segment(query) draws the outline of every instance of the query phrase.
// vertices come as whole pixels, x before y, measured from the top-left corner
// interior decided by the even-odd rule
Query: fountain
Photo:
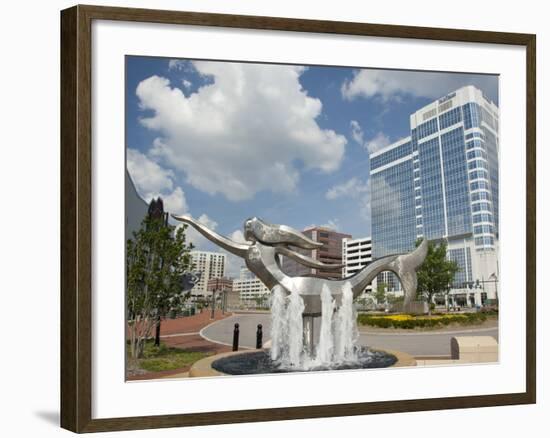
[[[381,271],[393,271],[400,280],[404,290],[404,306],[408,305],[415,297],[417,280],[415,271],[425,259],[427,252],[426,239],[411,253],[388,256],[374,261],[350,278],[332,280],[306,276],[291,277],[281,270],[281,257],[285,256],[307,267],[328,270],[342,269],[342,265],[321,263],[290,248],[295,247],[308,250],[320,248],[321,244],[310,239],[298,231],[284,225],[272,225],[258,218],[247,219],[244,226],[245,243],[238,243],[216,233],[189,216],[172,216],[177,220],[193,226],[199,233],[226,250],[244,259],[247,266],[272,292],[271,299],[271,349],[237,354],[226,354],[219,358],[210,358],[205,362],[220,374],[245,374],[361,368],[388,367],[400,361],[392,352],[374,351],[357,345],[358,332],[353,301]]]

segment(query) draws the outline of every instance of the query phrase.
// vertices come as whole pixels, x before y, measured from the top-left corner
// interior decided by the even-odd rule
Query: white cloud
[[[325,196],[327,200],[332,200],[344,197],[356,198],[368,192],[368,183],[365,183],[356,177],[354,177],[349,180],[341,184],[336,185],[332,187],[326,192]]]
[[[165,209],[171,213],[180,214],[189,212],[183,190],[178,186],[174,188],[173,173],[165,169],[137,150],[127,148],[127,164],[128,170],[141,197],[148,202],[153,198],[160,196],[163,200]],[[196,250],[214,251],[225,253],[227,258],[226,276],[238,277],[240,268],[244,263],[243,259],[233,255],[215,245],[192,227],[188,225],[185,231],[187,245],[191,242]],[[206,214],[201,214],[196,220],[212,230],[217,230],[218,224]],[[245,242],[244,235],[241,230],[235,230],[228,237],[234,241],[241,243]],[[176,229],[185,225],[177,221]]]
[[[235,242],[240,243],[245,243],[247,242],[244,237],[243,231],[241,230],[234,230],[229,236],[229,238]]]
[[[339,231],[340,227],[340,221],[338,218],[335,218],[327,220],[327,222],[319,225],[318,223],[312,223],[305,227],[305,228],[324,227],[329,228],[335,231]]]
[[[188,80],[184,79],[182,81],[183,86],[188,89],[191,88],[192,84],[192,82]]]
[[[226,276],[234,278],[238,278],[240,274],[240,270],[242,266],[245,266],[245,263],[243,259],[234,255],[233,255],[226,251],[222,251],[227,254]],[[235,242],[242,243],[247,243],[244,237],[243,230],[237,229],[231,233],[228,237]]]
[[[359,97],[368,98],[378,97],[384,101],[398,99],[404,95],[429,98],[433,99],[441,97],[452,91],[470,83],[487,88],[494,88],[494,78],[488,77],[484,78],[477,75],[449,74],[447,73],[412,71],[383,70],[357,70],[351,80],[344,81],[341,88],[343,99],[352,100]]]
[[[303,69],[291,66],[208,62],[194,62],[193,65],[201,76],[210,76],[214,82],[203,86],[195,93],[186,97],[180,89],[171,87],[168,79],[153,76],[141,82],[136,91],[141,107],[153,111],[154,115],[141,120],[143,125],[159,134],[151,151],[151,155],[161,159],[175,170],[183,171],[189,184],[209,194],[221,193],[230,200],[243,200],[252,198],[259,191],[290,192],[295,189],[300,177],[300,169],[331,172],[339,168],[345,150],[346,138],[331,130],[321,129],[315,120],[322,112],[321,100],[308,96],[298,81]]]
[[[140,152],[135,149],[127,148],[127,167],[137,189],[142,194],[147,194],[151,192],[157,193],[163,190],[173,190],[173,172],[163,168]]]
[[[246,266],[245,261],[240,257],[238,257],[222,249],[222,252],[226,253],[226,276],[233,278],[239,278],[240,272],[241,267]],[[240,229],[238,229],[230,233],[228,237],[233,241],[239,243],[247,243],[244,237],[243,231]]]
[[[184,192],[179,186],[176,187],[173,180],[174,176],[172,171],[164,168],[148,157],[135,149],[127,148],[127,169],[133,181],[140,196],[148,203],[154,198],[160,197],[163,199],[165,210],[171,213],[181,214],[186,212],[188,209]]]
[[[218,223],[214,220],[210,218],[207,214],[203,214],[196,220],[202,224],[213,230],[216,230]]]
[[[207,239],[194,228],[191,226],[187,226],[185,233],[186,235],[186,243],[193,243],[194,247],[198,250],[213,251],[217,251],[220,249],[218,247]],[[206,226],[214,232],[219,224],[213,220],[206,214],[201,214],[197,219],[200,223]],[[184,225],[179,222],[180,226]]]
[[[186,201],[185,195],[182,189],[178,185],[171,193],[165,194],[159,193],[159,196],[163,199],[165,210],[173,214],[182,214],[186,212],[188,208]]]
[[[178,69],[181,62],[180,60],[171,59],[170,61],[169,59],[169,65],[168,63],[169,70],[171,70]]]
[[[358,207],[360,216],[365,220],[370,222],[371,216],[371,204],[370,200],[371,188],[370,178],[366,183],[355,177],[354,177],[349,180],[341,184],[331,187],[325,194],[326,199],[331,200],[335,200],[341,198],[349,198],[357,200]]]
[[[356,143],[365,149],[370,153],[375,152],[387,146],[391,143],[390,139],[387,135],[382,132],[379,132],[373,137],[369,140],[365,142],[365,137],[364,132],[360,124],[355,120],[351,120],[350,125],[351,133],[352,137]]]
[[[352,133],[352,137],[356,143],[363,147],[364,144],[364,134],[362,129],[359,123],[355,120],[351,120],[350,125]]]
[[[339,219],[335,218],[336,219],[329,219],[326,224],[322,225],[323,226],[331,229],[337,231],[339,231],[340,227],[340,223]]]
[[[365,143],[364,146],[371,154],[382,149],[387,146],[391,144],[389,137],[382,132],[378,132],[375,136]]]
[[[190,69],[190,61],[177,59],[171,59],[168,64],[169,71],[170,70],[185,71],[189,71]]]

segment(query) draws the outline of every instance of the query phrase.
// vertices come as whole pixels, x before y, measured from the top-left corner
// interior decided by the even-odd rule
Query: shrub
[[[418,316],[405,314],[391,315],[385,315],[381,314],[375,315],[359,314],[357,319],[359,324],[372,326],[382,328],[390,328],[390,327],[403,329],[426,328],[432,328],[440,326],[447,326],[453,323],[457,323],[464,326],[478,324],[486,321],[487,317],[485,313],[470,313],[468,314],[457,314],[453,315],[445,314],[440,314],[431,316]]]

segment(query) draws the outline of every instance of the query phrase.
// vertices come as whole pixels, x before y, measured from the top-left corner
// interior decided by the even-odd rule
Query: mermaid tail
[[[423,262],[427,254],[428,248],[428,242],[425,238],[420,245],[412,252],[407,254],[393,255],[387,256],[376,260],[365,267],[355,275],[345,280],[351,282],[354,298],[363,292],[379,273],[386,271],[390,271],[396,274],[402,285],[404,292],[404,305],[408,304],[415,298],[417,283],[417,276],[416,271]]]

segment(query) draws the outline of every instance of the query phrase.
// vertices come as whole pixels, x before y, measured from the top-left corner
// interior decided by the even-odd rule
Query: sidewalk
[[[231,316],[231,313],[222,314],[221,310],[217,310],[214,319],[210,319],[211,312],[206,310],[201,313],[194,315],[194,316],[163,320],[161,324],[161,341],[168,346],[192,351],[203,352],[209,355],[230,351],[232,347],[210,342],[200,336],[200,330],[213,322],[218,321]],[[184,377],[191,366],[168,371],[156,372],[149,372],[128,377],[127,380],[131,381],[140,380],[145,380],[174,377],[172,378]]]
[[[198,313],[192,316],[186,317],[181,317],[174,319],[166,319],[161,322],[161,336],[188,333],[196,333],[212,322],[223,319],[231,315],[232,314],[227,312],[223,315],[221,310],[215,310],[215,319],[210,319],[211,315],[211,310],[203,310],[202,313]]]

